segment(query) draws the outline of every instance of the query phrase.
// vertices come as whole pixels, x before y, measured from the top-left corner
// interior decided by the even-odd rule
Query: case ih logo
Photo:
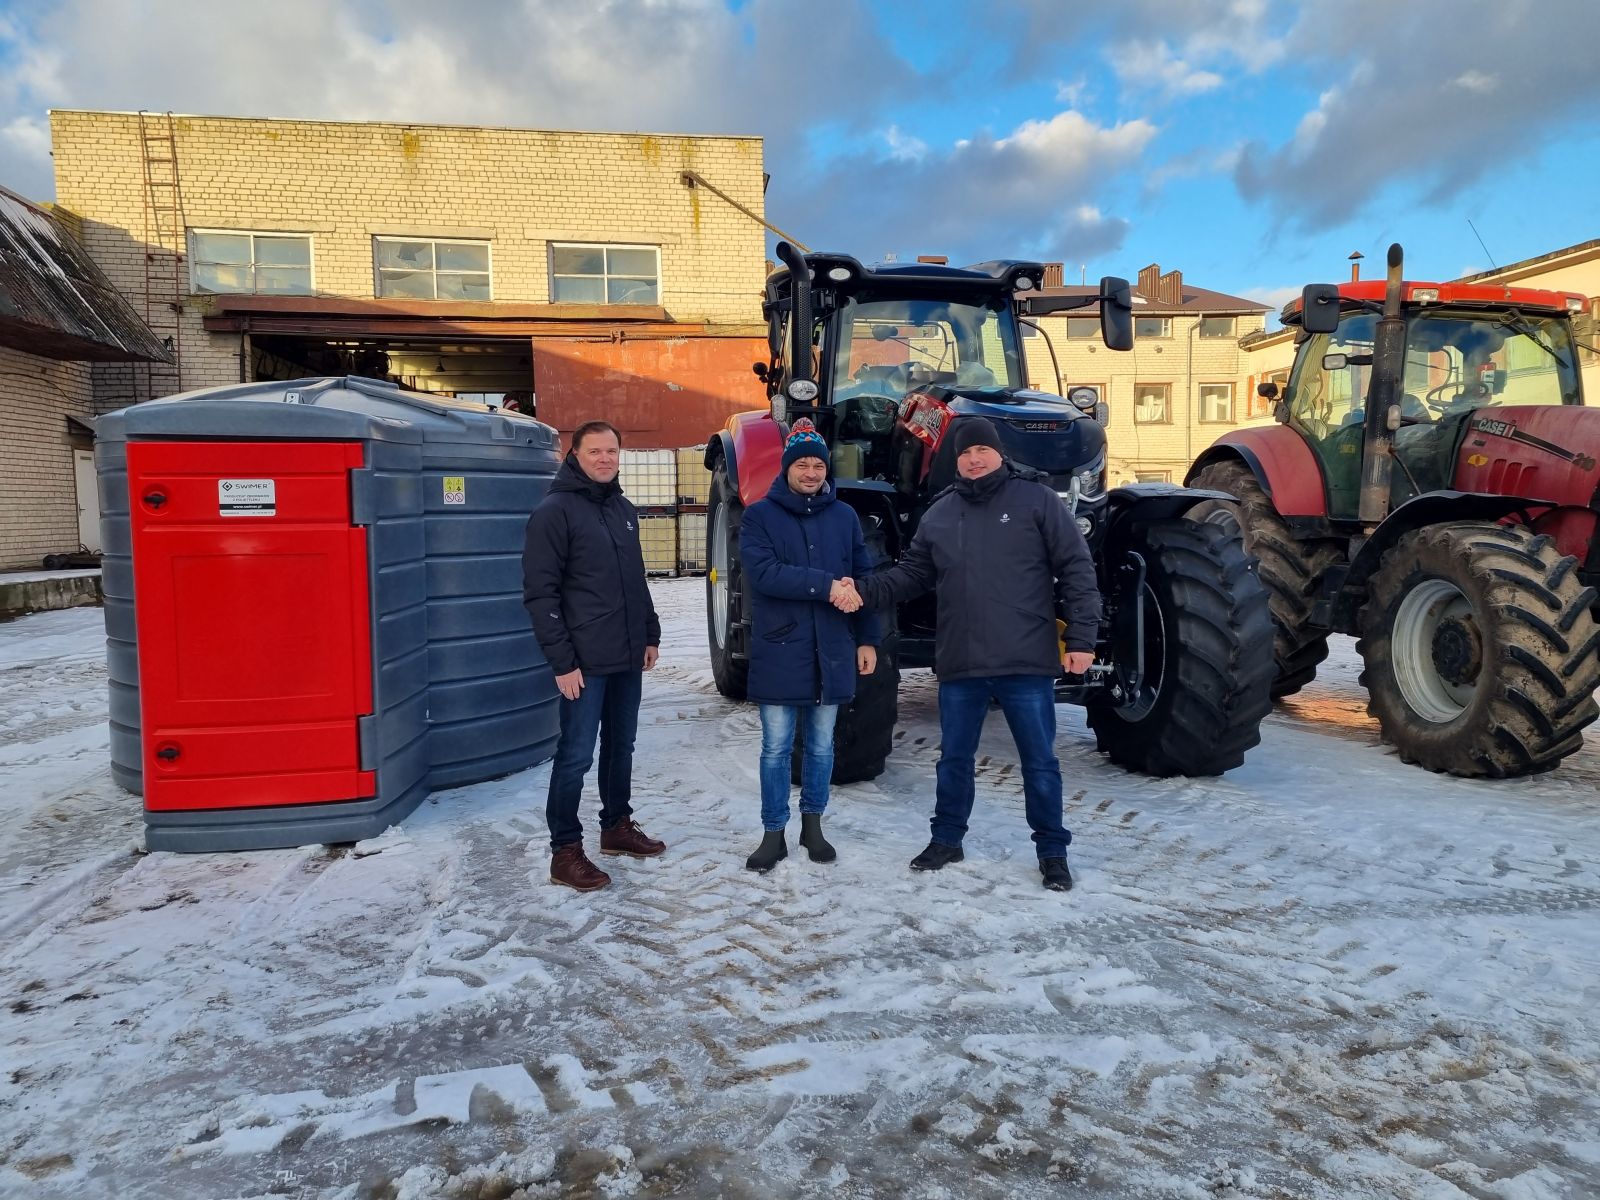
[[[1009,422],[1015,427],[1028,432],[1053,432],[1059,428],[1060,423],[1052,420],[1033,420],[1015,419]]]
[[[1481,418],[1474,422],[1473,428],[1478,432],[1504,437],[1512,437],[1516,431],[1516,426],[1510,422],[1489,418]]]

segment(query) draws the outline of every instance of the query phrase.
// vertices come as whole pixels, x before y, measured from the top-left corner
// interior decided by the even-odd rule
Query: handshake
[[[863,607],[864,602],[855,587],[853,579],[849,577],[844,577],[835,581],[830,590],[829,601],[843,613],[854,613]]]

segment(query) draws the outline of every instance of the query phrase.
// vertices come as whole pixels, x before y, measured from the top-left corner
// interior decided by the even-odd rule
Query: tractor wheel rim
[[[718,649],[724,648],[726,643],[729,602],[729,553],[727,519],[727,504],[722,504],[715,507],[712,514],[711,561],[711,604],[713,633]]]
[[[1217,526],[1230,533],[1243,536],[1243,528],[1233,507],[1218,501],[1210,510],[1203,513],[1202,518],[1203,523]]]
[[[1471,604],[1456,585],[1444,579],[1428,579],[1413,587],[1404,597],[1396,613],[1392,638],[1392,657],[1396,681],[1405,703],[1423,720],[1442,725],[1456,720],[1469,707],[1476,692],[1476,681],[1455,684],[1443,675],[1435,656],[1441,627],[1450,622],[1471,623],[1473,615]]]
[[[1138,694],[1126,708],[1126,716],[1133,721],[1142,720],[1150,714],[1160,697],[1164,680],[1166,639],[1164,615],[1160,602],[1147,581],[1142,588],[1141,602],[1145,610],[1145,651],[1144,674]]]

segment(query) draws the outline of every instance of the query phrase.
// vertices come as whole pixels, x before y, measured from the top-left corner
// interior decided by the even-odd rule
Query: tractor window
[[[1344,518],[1355,514],[1359,490],[1366,395],[1372,371],[1371,363],[1377,318],[1369,313],[1356,313],[1346,316],[1333,334],[1315,335],[1301,346],[1289,382],[1290,423],[1301,431],[1321,464],[1331,517]]]
[[[1566,321],[1553,317],[1533,317],[1510,312],[1492,315],[1412,317],[1407,326],[1407,353],[1402,414],[1408,421],[1428,421],[1486,406],[1578,404],[1576,353]]]
[[[962,387],[1019,387],[1021,376],[1016,325],[1009,307],[994,308],[948,301],[859,297],[845,301],[836,318],[837,339],[833,349],[835,403],[866,394],[898,400],[915,387],[933,384]]]
[[[1377,318],[1373,314],[1357,313],[1343,319],[1336,333],[1312,336],[1297,357],[1287,392],[1292,422],[1312,438],[1322,441],[1347,425],[1359,425],[1363,419],[1365,398],[1371,372],[1371,360]]]

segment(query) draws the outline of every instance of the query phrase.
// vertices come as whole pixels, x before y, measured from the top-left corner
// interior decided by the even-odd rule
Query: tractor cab
[[[1047,475],[1064,495],[1075,485],[1087,496],[1104,492],[1104,438],[1091,395],[1080,404],[1026,387],[1020,328],[1024,317],[1100,303],[1105,341],[1115,349],[1131,346],[1131,295],[1124,280],[1107,278],[1096,295],[1042,297],[1037,293],[1045,270],[1040,263],[999,261],[958,268],[924,263],[864,265],[847,255],[799,255],[784,245],[786,267],[770,276],[765,307],[772,361],[756,364],[756,373],[767,385],[773,416],[781,425],[806,415],[833,449],[832,474],[840,487],[887,487],[909,498],[923,498],[954,477],[940,452],[952,422],[965,414],[994,419],[1009,459]]]
[[[1521,417],[1500,410],[1582,405],[1580,374],[1571,328],[1572,299],[1563,294],[1525,289],[1406,282],[1402,286],[1396,361],[1389,365],[1397,392],[1387,414],[1377,414],[1378,434],[1392,436],[1393,466],[1389,480],[1389,510],[1419,495],[1458,486],[1461,451],[1483,422],[1517,425]],[[1287,305],[1282,320],[1300,331],[1295,362],[1279,405],[1279,419],[1301,434],[1321,465],[1330,520],[1358,520],[1361,484],[1372,425],[1367,418],[1378,361],[1378,327],[1383,315],[1384,284],[1377,281],[1309,289],[1313,329],[1306,327],[1307,297]]]

